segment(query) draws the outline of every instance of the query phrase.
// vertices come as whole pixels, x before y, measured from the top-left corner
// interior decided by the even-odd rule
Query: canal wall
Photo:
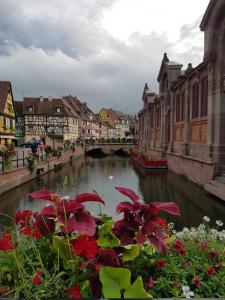
[[[82,147],[78,147],[75,151],[70,151],[63,153],[62,152],[62,157],[58,158],[59,157],[55,157],[45,161],[41,162],[39,162],[37,167],[41,172],[42,173],[38,174],[37,170],[36,170],[32,172],[29,170],[27,166],[16,169],[15,170],[5,171],[0,175],[0,195],[28,182],[41,176],[53,170],[60,168],[63,164],[67,163],[84,155],[84,150]]]
[[[148,157],[150,159],[155,159],[157,160],[166,159],[168,163],[168,168],[176,173],[184,176],[195,183],[203,187],[207,184],[214,178],[215,174],[215,169],[211,161],[207,161],[194,158],[190,156],[181,156],[173,153],[167,152],[162,152],[161,150],[153,149],[149,147],[141,148]]]

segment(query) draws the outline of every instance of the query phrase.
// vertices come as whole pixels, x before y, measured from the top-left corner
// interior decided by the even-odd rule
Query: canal
[[[173,217],[169,215],[164,215],[169,222],[174,222],[176,229],[180,229],[184,227],[198,226],[206,214],[210,218],[213,225],[217,219],[225,221],[225,203],[209,195],[202,189],[185,178],[172,172],[156,172],[146,171],[138,168],[127,158],[115,156],[109,157],[97,158],[82,157],[70,164],[66,164],[62,169],[56,172],[51,172],[42,177],[42,181],[34,180],[5,194],[0,197],[0,212],[13,216],[17,210],[30,209],[38,210],[47,203],[43,201],[31,200],[27,197],[28,193],[42,189],[46,189],[53,190],[66,196],[74,196],[76,193],[97,191],[106,202],[106,206],[101,207],[102,211],[109,214],[114,214],[116,205],[121,201],[130,200],[115,190],[115,186],[119,186],[133,189],[136,193],[140,194],[142,199],[147,203],[154,201],[173,201],[177,203],[180,208],[182,213],[182,217]],[[94,203],[88,204],[88,207],[96,216],[99,212],[99,206]],[[62,191],[63,180],[66,176],[68,181],[66,188]]]

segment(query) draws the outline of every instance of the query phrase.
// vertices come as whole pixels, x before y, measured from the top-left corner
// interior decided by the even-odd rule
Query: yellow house
[[[115,127],[115,125],[117,121],[118,118],[113,109],[109,108],[111,109],[106,108],[102,108],[100,112],[99,111],[99,116],[100,120],[101,120],[108,123],[113,127]]]
[[[15,142],[15,113],[13,96],[11,82],[9,81],[0,81],[0,145],[5,145],[3,144],[8,143]]]

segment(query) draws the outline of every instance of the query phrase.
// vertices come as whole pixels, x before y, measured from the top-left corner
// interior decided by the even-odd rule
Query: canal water
[[[180,208],[182,213],[182,217],[173,217],[167,214],[163,215],[170,222],[174,222],[177,230],[183,227],[199,226],[204,216],[209,216],[213,225],[219,219],[225,222],[225,204],[223,201],[208,195],[203,189],[189,181],[187,179],[172,172],[159,172],[146,171],[138,167],[128,158],[115,156],[103,158],[95,158],[83,157],[69,164],[64,165],[62,169],[56,172],[51,172],[42,177],[42,181],[34,180],[5,194],[0,197],[0,212],[6,214],[13,216],[17,210],[29,209],[38,210],[47,203],[39,200],[29,200],[28,193],[42,189],[47,189],[58,192],[64,196],[69,196],[73,197],[76,193],[97,191],[105,201],[107,205],[99,207],[97,203],[86,203],[87,207],[96,215],[101,211],[115,216],[115,209],[117,204],[121,201],[130,200],[115,190],[116,186],[124,187],[132,189],[141,196],[144,202],[148,203],[155,201],[175,201]],[[68,182],[66,187],[63,191],[63,181],[66,176]]]

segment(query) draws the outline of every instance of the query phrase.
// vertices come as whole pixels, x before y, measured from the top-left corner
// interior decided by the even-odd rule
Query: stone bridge
[[[129,152],[129,149],[137,147],[137,145],[133,143],[124,143],[126,144],[120,143],[107,143],[109,144],[103,143],[96,143],[92,145],[90,144],[86,144],[84,147],[85,153],[89,152],[89,151],[101,149],[103,152],[108,153],[113,153],[117,151],[122,150],[126,152]]]

